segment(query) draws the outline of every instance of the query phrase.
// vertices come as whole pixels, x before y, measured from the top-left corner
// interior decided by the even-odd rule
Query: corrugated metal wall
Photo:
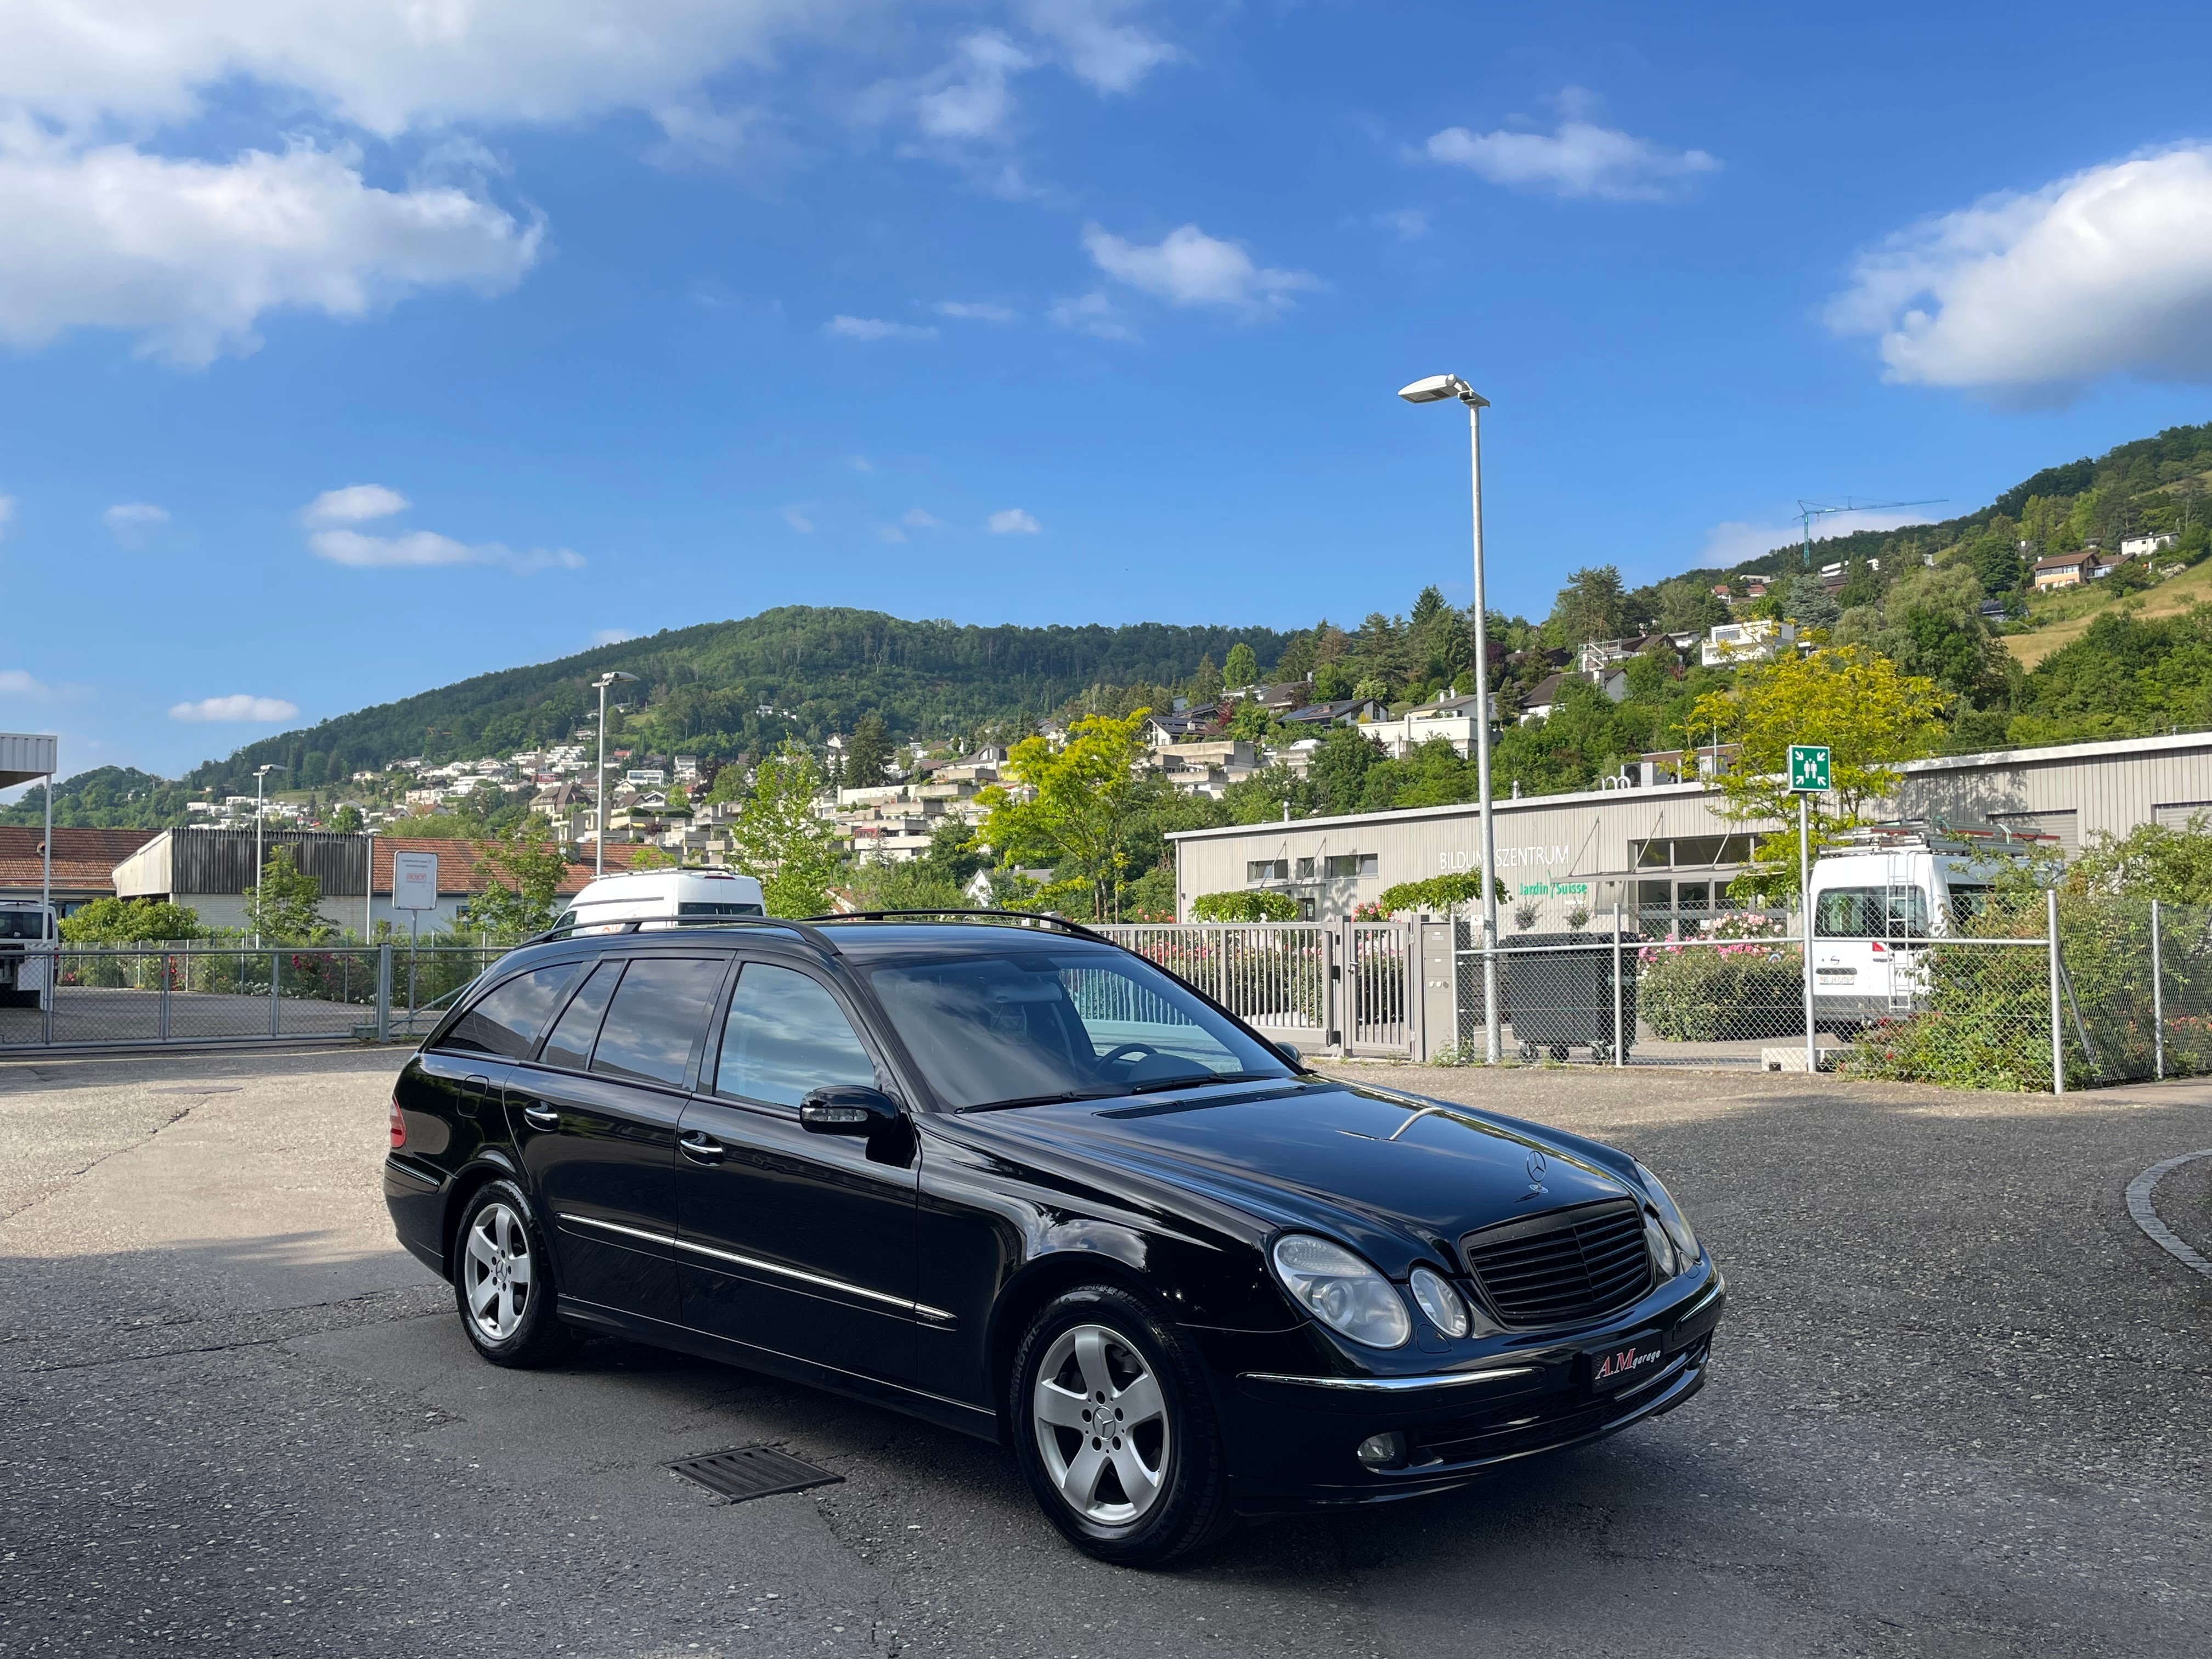
[[[241,893],[256,883],[253,830],[185,829],[170,833],[170,892],[185,902],[191,895],[233,895]],[[310,831],[264,830],[262,836],[264,857],[279,845],[291,848],[299,869],[317,879],[325,897],[362,896],[366,891],[369,850],[367,836],[332,835]]]

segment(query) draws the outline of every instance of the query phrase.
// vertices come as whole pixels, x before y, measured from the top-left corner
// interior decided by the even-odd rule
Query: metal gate
[[[1350,1055],[1413,1057],[1418,1036],[1417,964],[1410,924],[1388,922],[1098,925],[1094,930],[1182,979],[1267,1036],[1308,1049],[1329,1048]]]

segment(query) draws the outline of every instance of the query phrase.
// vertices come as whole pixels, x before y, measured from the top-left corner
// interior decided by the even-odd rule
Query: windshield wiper
[[[1132,1091],[1118,1087],[1102,1090],[1063,1091],[986,1103],[957,1108],[955,1115],[1027,1107],[1035,1105],[1120,1097]]]
[[[1133,1094],[1143,1094],[1185,1086],[1265,1080],[1280,1080],[1273,1074],[1247,1072],[1221,1073],[1205,1072],[1176,1078],[1148,1080],[1133,1085],[1128,1091]]]

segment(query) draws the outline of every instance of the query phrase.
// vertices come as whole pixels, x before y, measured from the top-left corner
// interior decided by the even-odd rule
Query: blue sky
[[[0,0],[0,728],[60,731],[67,770],[116,762],[172,773],[270,731],[594,641],[803,602],[985,623],[1168,620],[1297,625],[1404,608],[1425,581],[1468,594],[1463,421],[1392,397],[1405,380],[1453,370],[1483,391],[1492,603],[1539,614],[1574,565],[1612,561],[1634,582],[1777,544],[1797,500],[1944,498],[1963,511],[2040,467],[2212,412],[2212,136],[2203,100],[2212,15],[2199,7],[1917,6],[1814,16],[1766,8],[1067,0],[911,5],[825,0]]]

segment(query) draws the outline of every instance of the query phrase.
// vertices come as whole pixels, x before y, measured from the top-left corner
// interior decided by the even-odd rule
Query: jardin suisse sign
[[[1826,745],[1790,745],[1789,751],[1789,787],[1792,792],[1802,793],[1825,791],[1831,787],[1831,750]]]

